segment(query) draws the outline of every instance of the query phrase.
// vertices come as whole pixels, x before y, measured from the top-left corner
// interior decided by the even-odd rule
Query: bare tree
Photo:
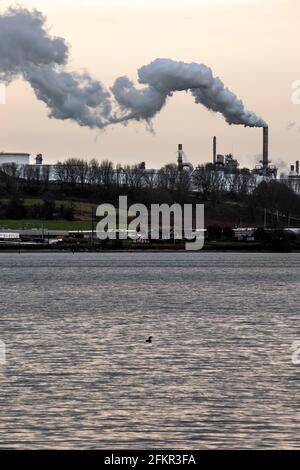
[[[95,159],[91,159],[88,166],[88,172],[87,179],[90,184],[97,184],[101,183],[100,173],[99,162]]]
[[[218,197],[223,190],[224,190],[224,186],[225,182],[224,176],[221,171],[217,171],[213,169],[207,168],[203,165],[197,167],[194,171],[193,176],[193,184],[196,189],[202,194],[205,199],[213,195]]]
[[[158,177],[158,183],[159,187],[173,191],[177,189],[179,176],[178,166],[176,164],[170,163],[172,164],[168,164],[160,169]]]
[[[88,181],[89,167],[88,163],[84,160],[78,159],[77,162],[76,166],[77,174],[77,179],[80,184],[82,189],[87,182]]]
[[[40,168],[40,175],[41,181],[43,181],[45,189],[46,187],[47,189],[50,180],[51,172],[51,167],[48,165],[42,165]]]
[[[112,185],[113,181],[113,177],[114,169],[113,164],[111,161],[107,160],[103,160],[100,164],[99,169],[99,174],[101,179],[101,183],[106,187],[110,187]]]
[[[153,189],[157,187],[158,185],[159,176],[159,172],[157,170],[153,169],[151,170],[146,170],[148,171],[144,173],[144,179],[145,187],[149,189]]]
[[[19,178],[23,177],[23,167],[13,162],[11,163],[5,163],[0,166],[0,170],[3,175],[3,178],[1,178],[5,183],[7,191],[18,191],[19,183]]]
[[[133,189],[140,189],[145,186],[144,178],[145,170],[139,165],[128,165],[124,167],[124,176],[125,184],[128,188]]]
[[[17,164],[13,162],[9,163],[3,163],[0,168],[5,174],[13,178],[18,178],[22,176],[22,167],[21,167]]]
[[[54,179],[58,181],[58,182],[62,184],[68,182],[67,168],[64,162],[62,162],[58,161],[56,165],[54,167],[54,172],[53,170],[54,175]]]
[[[29,184],[31,183],[38,182],[40,179],[40,172],[39,167],[37,167],[34,165],[29,165],[29,164],[24,166],[24,177]]]

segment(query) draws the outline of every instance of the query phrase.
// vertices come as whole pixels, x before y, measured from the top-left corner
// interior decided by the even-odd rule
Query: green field
[[[69,200],[55,200],[55,203],[57,207],[63,206],[64,207],[69,207],[73,206],[76,211],[86,212],[89,213],[97,208],[97,204],[95,203],[83,201]],[[42,205],[43,203],[43,199],[39,198],[24,198],[23,201],[25,206],[29,207],[31,206],[38,205]],[[5,204],[9,203],[9,199],[5,198],[1,198],[0,201],[1,202]]]
[[[20,229],[24,230],[31,229],[40,229],[44,228],[46,230],[92,230],[92,225],[90,221],[77,221],[55,220],[27,220],[0,219],[0,229],[10,229],[15,230]],[[94,221],[94,230],[96,225]]]
[[[69,207],[72,205],[80,219],[81,217],[88,220],[77,220],[73,221],[63,220],[49,220],[27,219],[22,220],[6,219],[0,219],[0,229],[11,229],[15,230],[22,229],[24,230],[29,229],[40,229],[42,228],[52,230],[91,230],[92,226],[90,217],[93,210],[94,214],[98,204],[81,201],[77,201],[55,200],[56,207],[64,206],[65,207]],[[39,198],[24,198],[23,200],[25,206],[29,207],[34,205],[43,204],[43,200]],[[5,204],[9,202],[9,199],[2,198],[0,201]],[[96,223],[94,221],[94,229]]]

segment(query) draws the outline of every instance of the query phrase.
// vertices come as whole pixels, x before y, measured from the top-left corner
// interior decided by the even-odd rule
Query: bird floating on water
[[[152,341],[152,336],[148,336],[150,337],[146,340],[147,343],[151,343]]]

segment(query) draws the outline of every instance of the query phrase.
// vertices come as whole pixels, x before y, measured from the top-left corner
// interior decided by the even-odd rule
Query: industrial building
[[[290,170],[290,171],[287,177],[283,176],[284,177],[281,177],[280,181],[285,182],[296,194],[300,194],[300,182],[299,165],[299,161],[295,161],[295,165],[291,165]]]
[[[30,154],[28,153],[8,153],[0,152],[0,165],[5,164],[14,163],[18,165],[28,165],[29,163]]]
[[[217,172],[223,183],[222,186],[224,189],[229,191],[239,172],[239,162],[231,153],[223,154],[217,152],[217,137],[214,135],[212,142],[212,160],[206,164],[207,171],[213,172]],[[251,177],[248,183],[248,190],[250,191],[254,190],[257,185],[263,181],[269,181],[277,178],[277,169],[275,165],[273,165],[269,159],[269,138],[268,127],[264,127],[263,129],[262,151],[263,157],[260,163],[256,165],[254,169],[247,171]],[[178,144],[178,157],[177,162],[179,171],[185,170],[189,172],[193,182],[194,169],[192,164],[187,161],[186,156],[183,150],[183,144]],[[300,175],[297,180],[294,178],[294,188],[298,187],[300,192]],[[195,191],[197,188],[192,185],[192,187]],[[299,164],[298,166],[298,176],[299,174]]]
[[[255,167],[251,172],[256,176],[261,176],[265,179],[277,179],[277,169],[275,165],[273,165],[269,159],[269,152],[268,148],[269,146],[268,127],[263,127],[263,159]],[[233,158],[232,154],[223,155],[217,153],[217,139],[215,135],[213,138],[213,158],[212,162],[216,170],[221,170],[228,173],[234,173],[238,168],[239,164],[237,160]],[[261,178],[256,178],[259,180]]]
[[[223,155],[221,154],[217,154],[217,138],[215,135],[213,138],[213,159],[212,163],[213,163],[215,169],[220,170],[226,170],[231,171],[233,172],[237,170],[239,165],[237,160],[234,159],[232,154]]]
[[[218,153],[217,148],[217,138],[215,135],[212,140],[212,160],[205,165],[209,171],[214,171],[219,172],[225,182],[225,188],[230,186],[230,178],[232,179],[238,174],[239,162],[231,153],[225,154]],[[50,180],[56,180],[56,166],[44,164],[42,154],[38,153],[31,164],[29,153],[10,153],[0,152],[0,169],[2,165],[13,164],[17,165],[19,169],[19,176],[25,178],[28,165],[37,169],[48,169]],[[259,183],[265,180],[269,181],[273,179],[277,179],[277,168],[269,159],[269,131],[268,127],[262,127],[262,160],[249,173],[252,177],[250,190],[254,189]],[[300,185],[299,162],[298,160],[295,165],[292,165],[289,174],[285,176],[281,175],[280,180],[289,186],[298,194],[300,194]],[[186,172],[192,177],[195,170],[193,166],[188,160],[186,155],[183,149],[183,145],[179,143],[177,153],[177,164],[178,170]],[[158,169],[147,169],[144,161],[139,166],[146,184],[147,179],[151,179],[155,187],[155,181],[158,180],[160,173]],[[117,184],[126,185],[126,172],[121,168],[113,170],[113,178]],[[226,181],[228,181],[228,185],[226,187]]]
[[[0,166],[4,164],[15,164],[19,166],[30,165],[30,154],[28,153],[14,153],[0,152]],[[35,162],[34,165],[42,165],[43,163],[43,158],[42,154],[37,154],[35,158]]]

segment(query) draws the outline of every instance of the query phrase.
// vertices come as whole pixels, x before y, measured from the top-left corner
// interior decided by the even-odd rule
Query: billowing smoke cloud
[[[225,87],[222,81],[218,78],[214,77],[210,68],[203,64],[179,62],[169,59],[156,59],[148,65],[141,67],[138,71],[138,83],[148,85],[143,89],[136,89],[131,81],[126,77],[118,78],[112,88],[113,95],[121,107],[125,110],[129,109],[131,112],[122,119],[149,119],[155,116],[161,109],[165,103],[168,96],[171,96],[173,92],[177,91],[190,90],[194,98],[196,103],[200,103],[210,110],[221,113],[229,124],[242,124],[246,126],[257,127],[265,127],[266,123],[252,112],[245,110],[243,103],[237,98],[235,94]]]
[[[245,110],[243,103],[235,94],[225,87],[221,80],[213,76],[211,69],[203,64],[178,62],[170,59],[158,59],[138,69],[138,82],[144,88],[136,88],[133,82],[126,76],[117,78],[110,91],[106,90],[100,82],[91,78],[88,73],[81,74],[73,73],[67,70],[68,56],[68,48],[64,39],[50,36],[45,27],[45,17],[38,11],[31,12],[19,7],[11,8],[4,14],[0,16],[0,80],[10,83],[16,77],[21,76],[30,83],[38,99],[45,102],[49,110],[49,116],[58,119],[70,119],[82,126],[93,128],[102,128],[112,124],[134,120],[144,120],[148,122],[162,109],[168,99],[174,92],[186,90],[191,92],[196,102],[215,112],[221,113],[229,124],[238,124],[254,127],[263,127],[267,124],[253,112]]]
[[[24,78],[28,80],[36,94],[37,98],[45,102],[50,111],[49,116],[60,120],[70,119],[75,121],[82,126],[87,126],[91,128],[104,128],[105,122],[111,113],[110,94],[104,90],[102,86],[99,82],[94,80],[87,74],[80,75],[63,71],[58,71],[49,66],[33,66],[24,72]]]
[[[45,17],[39,12],[35,10],[31,12],[23,8],[9,8],[6,13],[0,16],[0,80],[9,84],[14,78],[21,76],[30,83],[38,99],[45,102],[49,110],[49,116],[58,119],[72,119],[82,126],[88,126],[92,128],[102,128],[111,112],[110,93],[104,89],[100,82],[92,79],[88,73],[82,74],[71,73],[66,70],[68,59],[68,48],[64,39],[50,36],[45,27]]]
[[[40,12],[36,11],[31,12],[22,8],[9,8],[7,12],[0,16],[0,78],[8,82],[28,68],[34,65],[57,64],[66,64],[68,57],[68,48],[65,42],[62,38],[50,37],[44,28],[45,18]]]

